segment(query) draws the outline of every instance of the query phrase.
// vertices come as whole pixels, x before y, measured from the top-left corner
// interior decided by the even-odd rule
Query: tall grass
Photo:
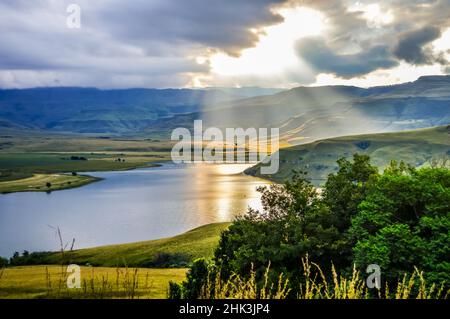
[[[266,269],[261,282],[257,280],[256,273],[252,268],[248,276],[244,277],[234,274],[226,280],[222,280],[219,275],[211,276],[201,290],[200,298],[209,299],[283,299],[287,298],[308,299],[366,299],[370,298],[391,299],[448,299],[450,295],[450,290],[445,291],[443,283],[439,288],[434,284],[427,284],[422,272],[416,268],[413,273],[404,275],[397,283],[391,293],[387,284],[381,289],[369,289],[359,271],[354,267],[350,277],[340,276],[333,265],[331,269],[331,278],[326,276],[319,265],[310,262],[307,257],[302,259],[303,269],[303,276],[299,277],[300,286],[296,295],[292,296],[289,286],[289,279],[282,274],[273,282],[269,284],[269,265]]]
[[[52,277],[47,267],[46,270],[46,276],[47,292],[44,298],[68,298],[91,299],[117,298],[128,299],[135,299],[146,292],[152,289],[152,282],[149,282],[148,272],[145,276],[144,286],[140,286],[140,282],[139,278],[140,274],[138,269],[134,268],[116,268],[114,278],[107,275],[95,275],[95,267],[92,267],[90,276],[85,276],[81,281],[81,288],[67,288],[67,274],[56,273],[56,278]]]
[[[284,278],[282,273],[278,278],[276,286],[274,282],[269,284],[269,276],[270,264],[264,274],[264,284],[259,289],[256,273],[253,269],[250,272],[250,276],[246,279],[234,273],[227,281],[222,281],[220,277],[220,272],[214,277],[209,276],[206,284],[202,289],[200,298],[209,299],[279,299],[285,299],[290,291],[288,287],[289,280]]]
[[[52,280],[52,276],[46,266],[46,289],[47,293],[45,297],[50,298],[88,298],[99,299],[116,297],[119,298],[134,299],[138,297],[137,291],[139,287],[139,272],[137,268],[131,269],[127,267],[123,268],[116,268],[115,277],[112,281],[107,275],[96,276],[94,267],[91,268],[91,274],[89,278],[83,278],[81,282],[81,288],[68,288],[67,282],[68,278],[66,258],[66,250],[68,243],[64,244],[63,237],[59,227],[57,227],[56,231],[59,241],[60,249],[61,269],[57,276],[56,280]],[[148,273],[146,273],[145,290],[148,290]],[[73,251],[75,240],[73,237],[69,251]]]

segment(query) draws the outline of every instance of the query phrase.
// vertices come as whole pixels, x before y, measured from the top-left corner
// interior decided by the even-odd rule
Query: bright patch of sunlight
[[[449,50],[450,50],[450,28],[449,28],[444,31],[439,39],[435,40],[432,44],[433,48],[437,51],[445,52]]]
[[[359,11],[363,12],[363,16],[366,20],[368,26],[374,28],[378,28],[393,22],[394,18],[393,13],[389,10],[383,10],[378,3],[365,5],[357,1],[354,5],[349,8],[349,11],[353,12],[355,11]]]
[[[365,87],[397,84],[405,82],[415,81],[418,77],[426,75],[438,75],[443,74],[441,66],[437,64],[433,65],[418,66],[414,66],[404,62],[396,67],[388,70],[377,70],[361,77],[356,77],[348,79],[339,78],[332,74],[327,74],[323,73],[318,75],[315,83],[311,86],[336,85],[352,85],[361,87]]]
[[[298,62],[298,58],[295,53],[294,44],[299,38],[321,34],[325,28],[323,15],[319,12],[308,8],[297,7],[297,8],[282,9],[275,11],[284,17],[284,21],[277,25],[262,28],[261,30],[252,30],[252,32],[261,34],[258,44],[254,47],[243,50],[241,56],[237,57],[231,57],[224,53],[217,53],[209,58],[212,73],[220,75],[266,75],[281,72]],[[197,62],[204,62],[204,58],[199,58]]]

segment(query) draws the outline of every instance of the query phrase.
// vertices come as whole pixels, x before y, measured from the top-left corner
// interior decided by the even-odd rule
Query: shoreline
[[[168,160],[164,160],[156,162],[150,162],[146,164],[142,165],[136,165],[132,167],[119,168],[115,169],[101,170],[85,170],[81,173],[76,176],[87,177],[91,179],[75,184],[69,184],[61,186],[57,188],[50,189],[40,188],[29,188],[31,187],[15,190],[2,190],[2,187],[5,187],[6,184],[11,184],[10,188],[19,187],[20,183],[27,180],[31,180],[33,178],[38,175],[46,175],[50,176],[59,175],[65,175],[70,176],[70,171],[64,171],[52,173],[33,173],[32,177],[27,177],[6,181],[0,182],[0,194],[8,194],[20,192],[49,192],[69,189],[81,187],[99,181],[103,180],[103,178],[96,177],[89,175],[89,173],[96,172],[105,172],[124,171],[128,171],[141,168],[154,168],[163,166],[163,164],[168,162]],[[263,176],[253,175],[246,172],[249,169],[255,168],[258,164],[252,166],[239,173],[236,173],[236,175],[241,174],[258,179],[264,180],[266,182],[275,183],[277,182],[268,178],[264,178]]]
[[[33,173],[32,177],[27,177],[6,181],[0,182],[0,195],[5,194],[9,194],[21,192],[44,192],[48,193],[50,192],[71,189],[84,186],[103,180],[102,178],[89,175],[90,172],[101,172],[103,170],[88,170],[74,176],[65,171],[54,173]],[[126,171],[141,168],[149,168],[162,166],[162,160],[161,163],[150,163],[143,165],[137,165],[133,167],[105,170],[106,171]],[[57,188],[45,188],[47,182],[54,184],[55,177],[72,177],[72,179],[65,181],[56,181]],[[39,186],[32,184],[37,182],[41,182]],[[37,180],[40,176],[41,180],[37,181]],[[47,178],[41,178],[45,176]]]
[[[103,178],[101,178],[83,174],[79,174],[75,176],[70,175],[66,173],[60,173],[58,174],[35,174],[31,177],[4,182],[0,182],[0,194],[9,194],[23,192],[44,192],[49,193],[56,191],[71,189],[80,187],[103,180]],[[45,184],[51,183],[50,188]],[[39,183],[41,184],[34,184]]]

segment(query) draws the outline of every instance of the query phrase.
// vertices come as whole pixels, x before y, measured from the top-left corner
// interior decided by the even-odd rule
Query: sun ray
[[[294,47],[296,41],[302,37],[320,35],[325,28],[324,17],[320,12],[308,8],[300,7],[295,8],[285,8],[275,11],[285,18],[283,22],[275,26],[265,27],[260,30],[253,30],[253,32],[261,34],[258,44],[254,47],[243,50],[239,57],[232,57],[222,52],[216,53],[209,57],[209,61],[211,68],[211,73],[223,76],[250,75],[269,75],[282,72],[299,62]],[[204,62],[206,58],[202,57],[198,61]]]

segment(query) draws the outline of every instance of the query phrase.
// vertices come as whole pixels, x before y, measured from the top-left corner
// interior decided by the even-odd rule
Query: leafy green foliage
[[[386,275],[389,279],[397,278],[407,271],[412,271],[415,266],[425,271],[431,281],[446,281],[450,284],[450,170],[441,168],[416,170],[411,168],[401,167],[393,163],[378,180],[369,187],[367,196],[359,207],[359,214],[353,218],[350,232],[357,242],[353,249],[355,263],[362,267],[375,262],[387,270]]]
[[[210,271],[212,270],[209,263],[203,258],[195,259],[186,275],[186,280],[179,284],[172,282],[169,283],[168,299],[179,299],[183,298],[190,299],[195,299],[199,298],[202,292],[202,288],[207,284],[210,273],[215,273]]]
[[[49,253],[47,252],[33,252],[29,253],[29,252],[25,250],[21,255],[19,252],[15,252],[11,258],[10,257],[9,264],[12,266],[35,265],[45,264],[46,258]]]
[[[246,214],[238,218],[222,234],[214,255],[212,267],[219,271],[222,281],[237,276],[248,278],[252,273],[261,286],[266,279],[273,283],[282,273],[289,281],[289,290],[293,297],[298,292],[304,271],[301,260],[306,256],[326,270],[317,274],[331,279],[333,272],[324,268],[332,263],[347,276],[351,274],[354,264],[362,274],[369,264],[379,264],[383,278],[389,285],[401,281],[405,273],[412,273],[423,270],[428,283],[448,286],[450,279],[450,170],[443,168],[425,168],[417,170],[403,163],[392,162],[382,174],[371,164],[368,156],[355,154],[352,162],[342,159],[338,161],[339,169],[335,174],[330,174],[321,194],[306,179],[303,173],[295,172],[291,181],[260,188],[263,212],[249,210]],[[184,296],[188,295],[192,286],[198,292],[198,283],[207,281],[208,274],[197,269],[190,273],[184,285]],[[265,276],[270,263],[270,272]]]
[[[328,259],[333,254],[340,243],[338,238],[339,234],[333,224],[334,219],[330,211],[320,200],[317,191],[305,180],[301,174],[297,173],[295,178],[284,185],[273,185],[269,188],[264,187],[259,190],[262,194],[263,214],[250,210],[247,214],[237,220],[223,233],[218,247],[215,252],[215,261],[225,277],[233,273],[246,274],[253,268],[260,277],[263,273],[265,268],[270,260],[273,276],[276,277],[278,272],[291,273],[300,270],[300,256],[310,251],[316,260],[320,260],[324,257]],[[330,245],[323,245],[324,241]]]
[[[2,268],[7,267],[9,263],[8,259],[1,257],[0,258],[0,268]]]

